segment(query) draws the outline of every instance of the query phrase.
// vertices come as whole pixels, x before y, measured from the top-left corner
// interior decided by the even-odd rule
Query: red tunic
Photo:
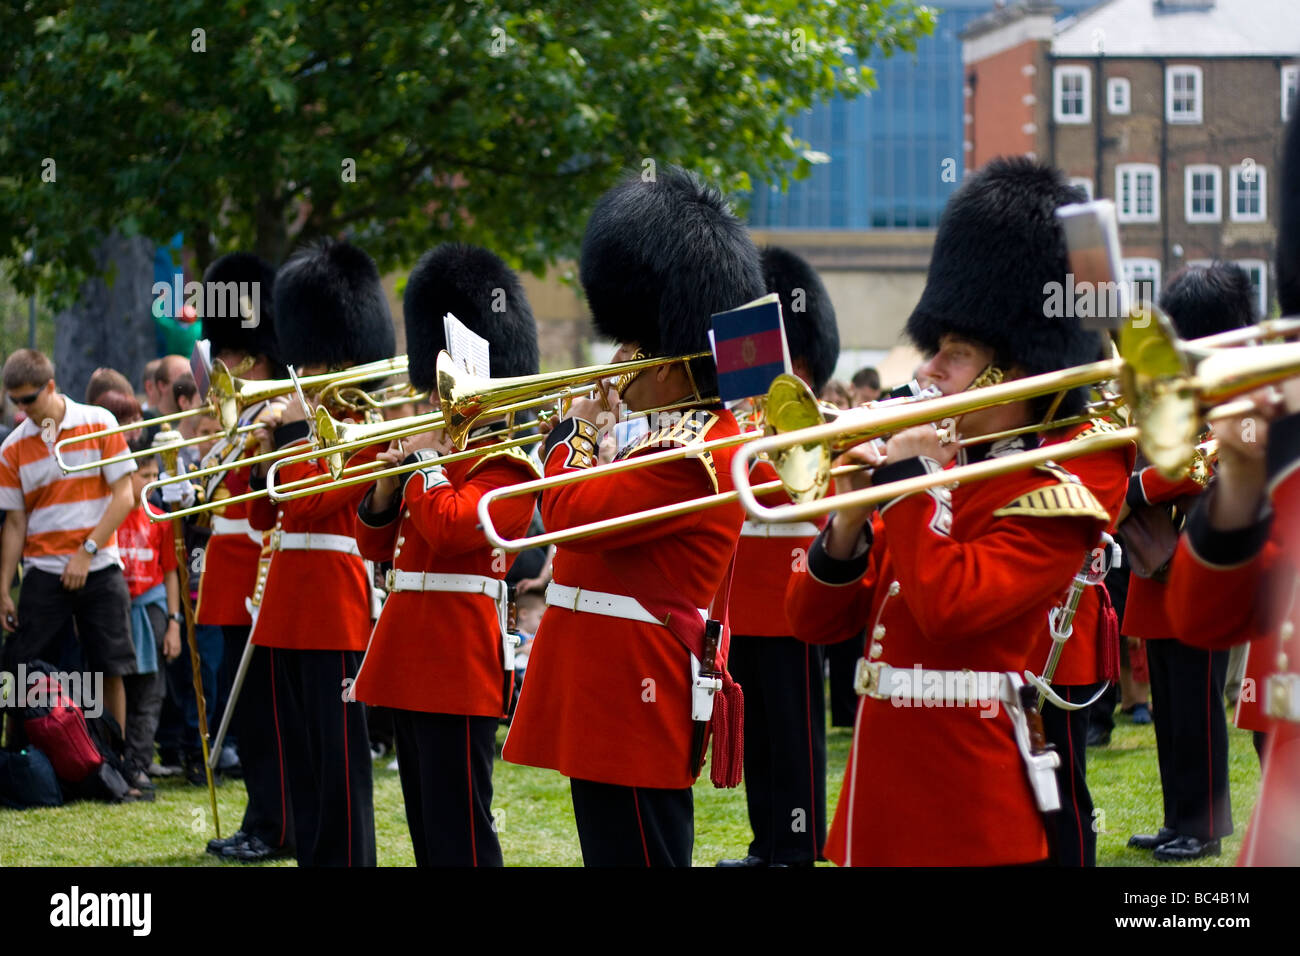
[[[729,624],[733,634],[755,636],[790,636],[794,631],[787,620],[782,598],[793,570],[806,564],[808,550],[821,525],[806,522],[769,524],[745,520],[736,551],[736,561],[729,608]],[[751,482],[755,485],[777,479],[777,473],[769,462],[756,461],[751,468]],[[760,496],[761,503],[770,507],[789,503],[786,493],[779,491]]]
[[[1300,473],[1293,469],[1278,470],[1273,463],[1279,428],[1276,422],[1271,428],[1269,452],[1274,515],[1267,541],[1261,544],[1264,526],[1237,534],[1211,532],[1200,507],[1194,511],[1170,567],[1165,609],[1184,642],[1209,649],[1220,649],[1251,641],[1248,675],[1256,680],[1253,686],[1243,684],[1243,698],[1250,688],[1263,704],[1267,677],[1278,672],[1284,652],[1287,673],[1300,674],[1300,603],[1297,597],[1297,570],[1300,566]],[[1250,866],[1300,866],[1300,721],[1273,719],[1264,755],[1260,793],[1238,862]]]
[[[1184,633],[1178,629],[1165,611],[1167,585],[1164,579],[1145,578],[1133,573],[1130,577],[1129,589],[1122,631],[1124,635],[1146,639],[1179,639],[1189,643]],[[1172,481],[1163,477],[1154,466],[1148,466],[1134,475],[1129,504],[1163,504],[1185,496],[1202,494],[1204,485],[1189,476]]]
[[[689,766],[692,733],[689,653],[666,627],[548,605],[530,653],[527,676],[502,756],[511,762],[554,769],[572,778],[625,786],[682,789],[695,782]],[[707,609],[726,573],[744,516],[739,504],[733,503],[559,545],[553,563],[555,583],[622,595],[649,588],[672,590]],[[541,510],[544,526],[550,531],[730,490],[731,448],[617,475],[555,488],[542,494]],[[607,550],[617,546],[653,560],[662,572],[653,580],[621,581],[606,565]],[[590,458],[562,440],[550,448],[544,464],[548,476],[590,467]],[[709,441],[740,433],[730,411],[710,410],[702,438]],[[659,432],[643,439],[630,454],[654,453],[667,446],[646,447],[662,437]]]
[[[371,627],[371,582],[366,563],[359,555],[332,550],[274,550],[252,642],[260,646],[305,650],[364,650]],[[275,504],[265,497],[250,502],[249,519],[254,529],[271,530],[274,548],[274,532],[331,534],[352,538],[356,509],[368,486],[359,484]],[[328,473],[323,464],[306,461],[283,467],[277,473],[278,484]],[[382,446],[368,446],[350,459],[352,465],[373,459]]]
[[[1066,484],[1058,474],[1039,469],[941,491],[914,494],[892,502],[876,520],[865,573],[827,558],[815,542],[807,573],[792,575],[785,608],[798,638],[815,643],[840,642],[869,623],[880,640],[868,640],[867,656],[899,668],[1017,672],[1041,666],[1037,649],[1044,622],[1109,518],[1086,490],[1074,485],[1072,506],[995,515],[1028,492]],[[1008,715],[1002,709],[983,719],[979,707],[899,707],[892,702],[862,696],[846,775],[825,853],[840,865],[988,865],[1032,862],[1047,857],[1046,835]]]
[[[249,626],[252,620],[245,602],[254,592],[264,534],[248,524],[248,502],[238,502],[212,510],[212,533],[205,549],[196,610],[196,622],[201,625],[232,626]],[[218,488],[217,497],[234,497],[249,491],[247,467],[227,472]]]
[[[395,591],[388,596],[354,686],[357,701],[414,711],[492,717],[503,717],[503,670],[497,605],[491,597],[481,594],[423,591]],[[395,570],[483,576],[503,580],[515,556],[495,551],[485,539],[477,517],[477,504],[486,491],[538,477],[536,468],[525,454],[498,453],[492,456],[450,463],[444,470],[449,482],[426,488],[423,474],[415,471],[405,485],[400,516],[377,527],[357,515],[354,532],[363,556],[377,562],[392,560]],[[504,500],[493,510],[498,529],[509,538],[525,534],[531,521],[536,495],[524,495]]]
[[[1102,630],[1101,623],[1101,599],[1097,589],[1105,585],[1094,585],[1084,589],[1074,617],[1072,634],[1066,642],[1052,679],[1053,685],[1074,686],[1094,684],[1103,679],[1100,667]],[[1112,534],[1124,500],[1136,455],[1136,446],[1131,445],[1071,459],[1065,465],[1093,494],[1112,518],[1105,530]],[[1069,442],[1114,429],[1109,423],[1095,422],[1082,424],[1050,436],[1044,445]],[[1045,621],[1030,667],[1041,675],[1052,648],[1050,627]],[[1079,569],[1092,552],[1090,549],[1079,555]],[[1092,547],[1098,547],[1100,539]]]

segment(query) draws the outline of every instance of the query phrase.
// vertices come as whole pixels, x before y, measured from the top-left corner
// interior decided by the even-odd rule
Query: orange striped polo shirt
[[[65,396],[66,413],[56,429],[42,426],[28,418],[15,428],[0,446],[0,510],[26,512],[27,532],[23,552],[23,566],[61,575],[70,558],[95,529],[111,501],[111,483],[136,469],[133,460],[66,475],[59,467],[53,454],[53,444],[60,440],[113,427],[117,424],[111,412],[98,406],[80,404]],[[61,454],[69,465],[116,456],[129,450],[121,433],[71,446]],[[91,560],[90,571],[121,564],[115,533]]]

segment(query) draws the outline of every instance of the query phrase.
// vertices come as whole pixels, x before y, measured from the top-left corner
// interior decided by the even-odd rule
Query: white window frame
[[[1069,185],[1080,187],[1084,190],[1089,201],[1094,200],[1094,193],[1093,182],[1090,178],[1084,177],[1069,177]]]
[[[1284,123],[1289,119],[1295,103],[1300,97],[1300,65],[1285,65],[1281,68],[1280,79],[1281,119]]]
[[[1267,222],[1267,173],[1265,167],[1257,165],[1253,166],[1259,197],[1259,213],[1248,213],[1238,214],[1237,209],[1237,201],[1239,193],[1239,173],[1244,167],[1240,164],[1229,167],[1229,201],[1228,210],[1230,220],[1236,222]]]
[[[1055,66],[1053,73],[1053,119],[1059,124],[1084,125],[1091,123],[1091,68],[1084,66],[1073,65]],[[1067,77],[1081,77],[1082,114],[1062,114],[1062,81]]]
[[[1222,173],[1219,166],[1211,164],[1191,164],[1185,167],[1184,187],[1185,219],[1187,223],[1216,223],[1222,221]],[[1212,174],[1214,179],[1213,198],[1213,212],[1193,212],[1193,176]]]
[[[1202,122],[1204,97],[1203,71],[1200,66],[1186,65],[1174,65],[1166,68],[1165,82],[1166,86],[1166,118],[1169,123],[1186,124],[1198,124]],[[1190,112],[1174,113],[1174,91],[1175,77],[1180,75],[1189,75],[1195,78],[1195,92],[1194,109]]]
[[[1135,283],[1139,279],[1148,279],[1152,281],[1152,297],[1150,301],[1154,303],[1158,298],[1162,290],[1161,281],[1161,263],[1159,259],[1145,258],[1126,258],[1122,260],[1123,280],[1129,284],[1129,301],[1136,306],[1141,303]],[[1139,270],[1144,274],[1138,275]]]
[[[1122,223],[1154,223],[1160,221],[1160,168],[1153,164],[1135,163],[1117,164],[1115,174],[1115,198],[1118,221]],[[1124,192],[1123,187],[1125,175],[1132,175],[1134,185],[1134,196],[1136,200],[1136,177],[1140,174],[1149,174],[1152,178],[1152,213],[1141,213],[1125,210],[1123,203]]]
[[[1131,84],[1129,79],[1121,77],[1113,77],[1107,79],[1107,92],[1106,99],[1108,112],[1114,115],[1128,115],[1131,111]],[[1117,103],[1115,95],[1117,91],[1122,91],[1122,103]]]
[[[1234,262],[1249,274],[1252,269],[1258,269],[1260,278],[1255,305],[1257,318],[1261,318],[1267,315],[1266,309],[1268,300],[1268,261],[1261,259],[1241,259]]]

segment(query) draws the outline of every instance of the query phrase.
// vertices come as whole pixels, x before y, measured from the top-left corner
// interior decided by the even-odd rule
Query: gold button
[[[880,641],[886,635],[886,630],[884,626],[878,624],[873,628],[872,635],[873,640]]]
[[[874,660],[879,658],[883,652],[883,646],[877,642],[873,642],[869,650],[869,656]]]

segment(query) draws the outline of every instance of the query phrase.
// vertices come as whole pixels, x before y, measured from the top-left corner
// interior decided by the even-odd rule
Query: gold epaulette
[[[1086,427],[1070,439],[1072,441],[1078,441],[1093,435],[1113,432],[1119,430],[1120,426],[1104,418],[1095,418]]]
[[[470,468],[468,474],[473,475],[475,471],[492,458],[504,456],[523,464],[538,478],[543,477],[536,461],[520,446],[511,446],[506,448],[491,451],[478,458]]]
[[[1053,475],[1057,479],[1057,483],[1022,494],[994,512],[994,516],[1067,517],[1093,517],[1107,523],[1111,520],[1109,514],[1092,492],[1079,481],[1077,477],[1058,465],[1046,464],[1038,469]]]
[[[666,412],[660,417],[673,417],[673,421],[666,426],[643,435],[620,452],[616,459],[624,459],[645,449],[660,450],[676,447],[688,448],[692,445],[705,443],[707,434],[720,419],[716,413],[695,409],[677,416]],[[714,460],[711,452],[706,451],[688,456],[702,462],[715,494],[718,490],[718,482]]]

